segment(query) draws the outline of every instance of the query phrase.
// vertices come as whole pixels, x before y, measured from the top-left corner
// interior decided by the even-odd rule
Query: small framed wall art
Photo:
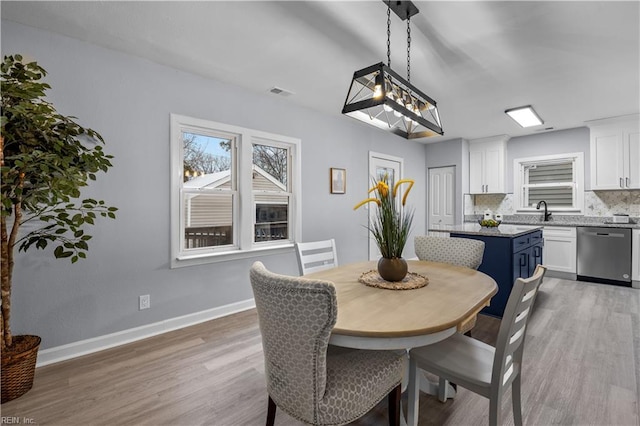
[[[340,168],[330,168],[330,194],[346,194],[346,169]]]

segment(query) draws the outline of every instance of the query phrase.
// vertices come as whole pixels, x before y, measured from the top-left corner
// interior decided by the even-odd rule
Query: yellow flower
[[[377,185],[377,189],[380,194],[382,197],[386,197],[387,196],[389,191],[389,187],[388,184],[382,181],[379,181]]]
[[[357,204],[353,209],[355,210],[364,205],[370,202],[374,202],[379,206],[381,205],[381,201],[376,198],[370,198],[366,199]]]
[[[388,195],[389,191],[389,187],[387,183],[383,181],[380,181],[367,192],[370,193],[377,190],[381,197],[385,197]]]
[[[404,183],[408,183],[409,185],[402,199],[402,205],[404,206],[406,202],[406,199],[411,189],[414,184],[414,180],[408,179],[400,179],[395,185],[393,191],[393,195],[394,199],[396,197],[399,186]]]

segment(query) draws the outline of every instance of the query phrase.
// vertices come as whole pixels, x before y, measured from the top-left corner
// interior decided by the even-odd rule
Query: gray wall
[[[82,194],[106,200],[120,209],[116,221],[102,220],[89,232],[94,235],[87,260],[71,265],[65,260],[54,260],[51,250],[18,254],[15,268],[12,323],[14,332],[36,334],[42,336],[44,349],[253,298],[247,275],[253,260],[261,260],[271,269],[279,273],[298,274],[294,252],[171,270],[169,266],[170,254],[169,113],[175,113],[300,138],[302,142],[302,241],[336,238],[340,263],[367,260],[366,210],[355,211],[351,208],[368,194],[368,154],[370,150],[405,158],[405,176],[417,180],[409,201],[417,208],[413,234],[423,234],[425,221],[425,146],[381,131],[340,115],[328,116],[295,106],[287,100],[268,94],[257,94],[111,50],[2,20],[2,55],[20,53],[36,59],[48,72],[47,80],[52,86],[49,97],[61,114],[77,116],[80,123],[101,133],[107,142],[106,151],[115,156],[114,167]],[[347,168],[347,194],[329,195],[329,167]],[[151,294],[151,310],[137,311],[137,297],[142,294]],[[413,244],[408,244],[405,257],[413,257]],[[350,76],[343,76],[346,90]]]
[[[513,165],[514,159],[556,154],[562,154],[578,152],[583,152],[584,156],[585,190],[590,190],[590,131],[586,126],[577,128],[537,134],[512,138],[507,142],[507,158],[506,191],[512,194],[514,190]]]

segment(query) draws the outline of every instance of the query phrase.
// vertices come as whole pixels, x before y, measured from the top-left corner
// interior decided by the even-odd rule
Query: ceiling
[[[513,1],[414,1],[421,12],[411,19],[411,83],[437,101],[445,135],[419,141],[430,142],[460,137],[470,139],[506,134],[512,136],[531,134],[551,127],[557,130],[585,125],[585,121],[640,112],[640,2],[585,1]],[[333,115],[340,115],[353,72],[386,59],[386,5],[381,1],[285,1],[113,2],[1,1],[1,16],[5,19],[73,37],[246,88],[270,96],[269,89],[275,86],[294,92],[286,101]],[[406,76],[406,24],[392,13],[391,40],[391,67],[401,75]],[[504,109],[531,104],[546,123],[538,128],[522,129],[505,114]]]

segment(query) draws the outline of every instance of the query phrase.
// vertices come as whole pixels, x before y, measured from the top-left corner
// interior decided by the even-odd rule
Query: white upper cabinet
[[[493,137],[473,140],[469,141],[469,162],[470,194],[506,193],[505,182],[506,143],[509,137],[505,135]]]
[[[595,121],[590,123],[590,142],[591,190],[597,190],[640,189],[640,121],[637,116],[630,118],[621,118]]]

